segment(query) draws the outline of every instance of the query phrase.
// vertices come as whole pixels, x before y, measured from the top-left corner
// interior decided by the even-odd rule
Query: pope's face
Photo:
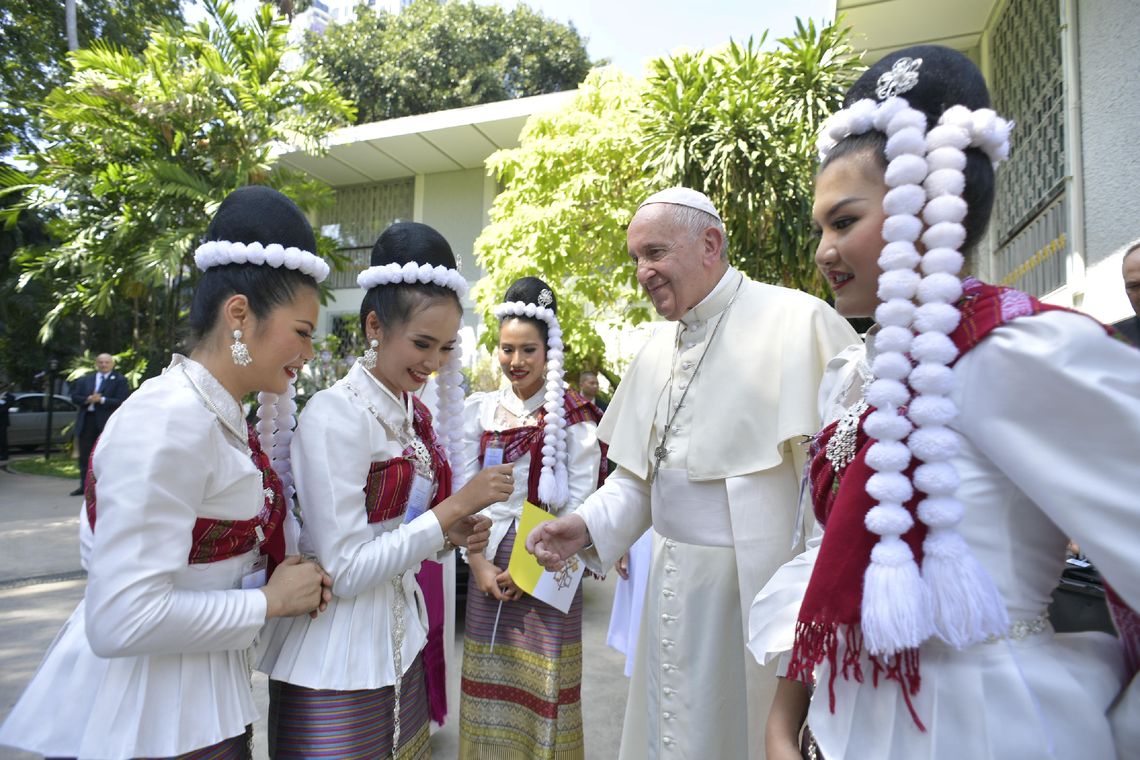
[[[636,213],[627,230],[627,245],[629,254],[637,266],[637,278],[660,315],[671,321],[676,321],[701,301],[713,288],[723,272],[720,259],[721,236],[715,227],[709,227],[697,234],[676,222],[669,210],[669,204],[655,203],[643,207]]]

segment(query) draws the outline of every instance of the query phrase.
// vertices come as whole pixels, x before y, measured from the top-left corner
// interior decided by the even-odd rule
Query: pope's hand
[[[545,569],[553,571],[560,570],[568,558],[576,553],[588,543],[589,535],[586,524],[582,518],[575,514],[544,522],[532,530],[526,540],[526,548]]]

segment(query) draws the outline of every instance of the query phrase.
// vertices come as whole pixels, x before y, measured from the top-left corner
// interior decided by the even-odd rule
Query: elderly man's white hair
[[[648,205],[660,204],[668,206],[668,213],[673,221],[683,228],[690,231],[694,237],[699,235],[710,226],[719,230],[722,240],[720,253],[721,259],[727,261],[728,238],[722,219],[709,198],[705,194],[687,187],[677,186],[657,192],[649,197],[639,205],[638,211]]]

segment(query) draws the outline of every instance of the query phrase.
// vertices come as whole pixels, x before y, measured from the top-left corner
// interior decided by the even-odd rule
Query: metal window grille
[[[329,283],[330,288],[355,288],[357,275],[368,266],[370,250],[379,234],[394,221],[412,219],[414,212],[414,178],[408,178],[378,184],[336,189],[334,204],[320,214],[320,226],[323,233],[338,240],[337,252],[352,257],[352,267],[347,271],[332,273]]]
[[[993,221],[999,250],[995,254],[995,279],[1040,296],[1064,284],[1068,231],[1067,202],[1064,192],[1065,159],[1064,88],[1058,13],[1055,0],[1010,0],[996,23],[992,39],[993,82],[992,91],[995,109],[1004,117],[1015,122],[1010,159],[997,171],[997,193]]]

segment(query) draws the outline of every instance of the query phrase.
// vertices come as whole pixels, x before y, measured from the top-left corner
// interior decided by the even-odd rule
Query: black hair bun
[[[904,98],[910,106],[926,114],[929,128],[935,124],[944,111],[958,104],[973,110],[992,107],[985,80],[977,66],[965,55],[953,49],[936,45],[917,45],[890,53],[865,71],[846,93],[844,104],[846,108],[860,99],[884,100],[894,93]]]
[[[507,290],[504,299],[506,303],[519,302],[547,307],[557,314],[557,302],[552,290],[548,284],[539,278],[531,276],[527,276],[515,281]]]
[[[278,244],[285,248],[294,247],[313,254],[317,254],[317,245],[313,229],[301,209],[289,198],[275,189],[261,185],[250,185],[233,190],[221,203],[207,230],[207,240],[248,244],[259,243],[264,246]]]
[[[451,247],[443,235],[428,225],[416,222],[396,222],[382,232],[371,249],[370,266],[381,266],[393,263],[402,265],[411,262],[456,269],[457,263]]]

